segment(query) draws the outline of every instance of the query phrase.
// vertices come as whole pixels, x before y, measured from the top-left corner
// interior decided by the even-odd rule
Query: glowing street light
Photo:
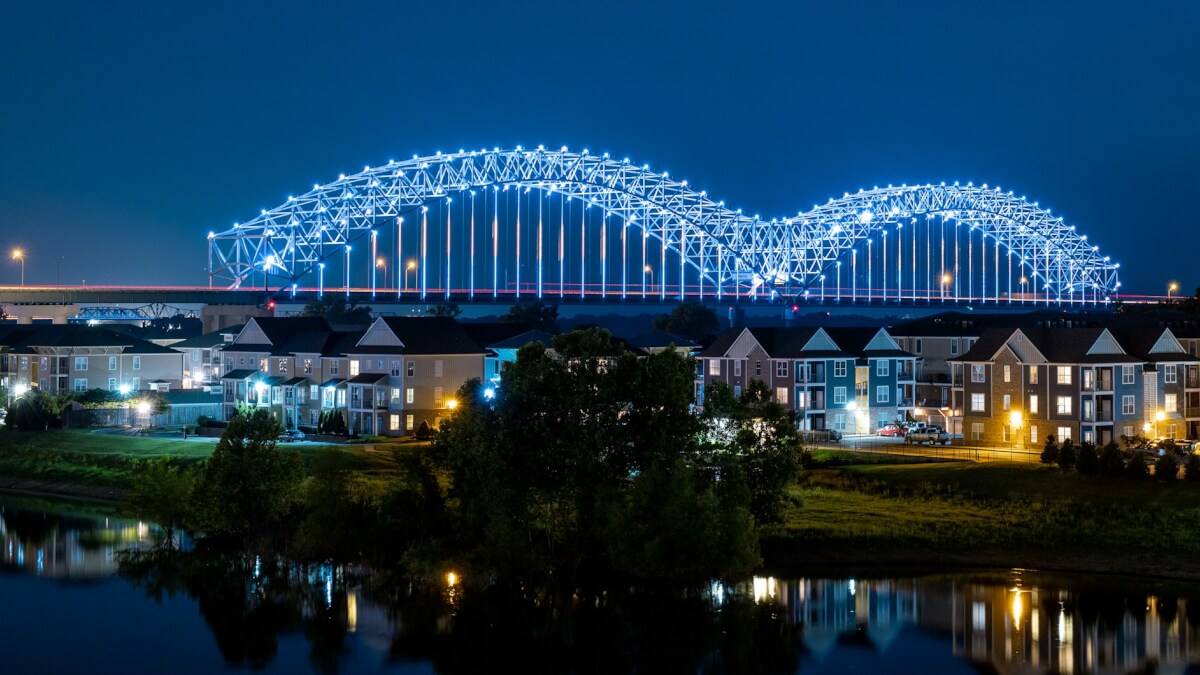
[[[951,282],[952,278],[950,274],[944,273],[941,278],[941,299],[943,304],[945,303],[946,297],[947,288]]]
[[[653,268],[649,265],[645,265],[643,272],[650,275],[650,293],[652,294],[654,291],[654,272]]]
[[[1179,290],[1179,286],[1177,282],[1170,282],[1168,286],[1168,292],[1167,299],[1169,303],[1171,300],[1172,294]]]
[[[1160,410],[1155,413],[1155,433],[1156,437],[1162,437],[1160,426],[1161,422],[1163,422],[1166,418],[1166,414]]]
[[[456,399],[451,398],[446,401],[446,408],[450,410],[455,410],[459,404]]]
[[[377,257],[375,261],[375,268],[383,270],[382,271],[383,282],[385,287],[384,289],[386,292],[387,276],[387,262],[385,257]],[[373,277],[373,285],[374,283],[374,275]],[[373,292],[374,294],[374,287]]]
[[[20,284],[23,288],[25,285],[25,254],[23,250],[19,248],[15,248],[12,252],[11,256],[12,260],[20,261],[21,271],[21,280]]]
[[[415,260],[409,260],[406,264],[405,268],[404,291],[406,292],[409,290],[408,273],[413,271],[414,279],[415,284],[415,275],[417,268],[417,264]]]
[[[1023,414],[1018,410],[1011,410],[1009,417],[1009,423],[1012,435],[1014,448],[1020,442],[1021,436],[1020,431],[1023,425]]]

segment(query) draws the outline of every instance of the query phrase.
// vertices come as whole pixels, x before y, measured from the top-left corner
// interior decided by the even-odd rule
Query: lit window
[[[982,441],[984,437],[984,424],[979,422],[973,422],[971,428],[971,439],[974,441]]]
[[[1039,399],[1038,395],[1030,395],[1029,400],[1029,414],[1034,415],[1039,414]]]
[[[406,389],[405,400],[407,405],[411,405],[414,403],[415,395],[414,389],[410,387]]]
[[[1177,413],[1177,395],[1173,393],[1166,393],[1164,396],[1164,404],[1165,412],[1170,413]]]
[[[781,404],[786,405],[788,402],[788,387],[778,387],[776,390],[776,395],[777,401]]]
[[[971,410],[974,412],[981,412],[985,410],[985,395],[982,393],[971,393]]]
[[[1007,383],[1011,382],[1011,366],[1006,363],[1003,367],[1003,382]]]
[[[1039,371],[1037,366],[1030,365],[1029,368],[1029,384],[1034,385],[1038,384],[1039,379],[1038,375]]]
[[[117,364],[118,360],[116,356],[110,356],[108,359],[108,370],[112,371],[117,369]],[[230,360],[229,365],[232,365],[232,360]]]
[[[1056,382],[1060,385],[1070,385],[1072,382],[1072,368],[1069,366],[1056,366]]]
[[[1072,438],[1071,427],[1063,426],[1058,427],[1057,437],[1059,444],[1067,440]]]
[[[971,364],[971,381],[974,383],[981,383],[985,382],[985,366],[982,364]]]
[[[1036,444],[1041,442],[1041,439],[1039,437],[1039,431],[1037,425],[1031,425],[1030,430],[1030,442]]]
[[[360,373],[360,364],[359,360],[355,359],[349,359],[349,373],[350,377],[357,377]]]
[[[1003,394],[1003,410],[1007,411],[1011,409],[1011,395],[1007,394]]]
[[[412,431],[414,428],[414,414],[407,414],[405,417],[405,431]]]
[[[1056,411],[1058,415],[1068,415],[1072,414],[1072,396],[1058,396],[1056,400]]]
[[[720,376],[721,372],[721,363],[720,359],[709,359],[709,365],[708,374],[711,376]]]

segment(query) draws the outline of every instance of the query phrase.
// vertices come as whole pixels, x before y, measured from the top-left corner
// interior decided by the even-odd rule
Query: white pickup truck
[[[910,431],[904,438],[906,444],[933,444],[948,445],[951,441],[951,436],[940,427],[936,426],[927,426],[922,429]]]

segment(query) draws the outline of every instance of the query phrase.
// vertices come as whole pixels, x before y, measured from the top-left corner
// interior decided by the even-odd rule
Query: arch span
[[[757,294],[769,289],[798,294],[827,286],[826,276],[839,271],[831,294],[857,296],[860,277],[873,299],[877,285],[886,289],[881,298],[927,295],[949,271],[943,257],[934,268],[931,249],[918,264],[918,243],[932,248],[934,223],[940,230],[943,249],[951,226],[955,244],[981,242],[981,297],[1000,297],[1000,253],[1009,266],[1010,296],[1013,263],[1031,290],[1045,298],[1104,301],[1118,290],[1117,267],[1092,242],[1039,205],[995,188],[952,185],[891,186],[847,195],[792,217],[767,220],[735,210],[667,174],[604,154],[519,147],[432,155],[371,167],[312,189],[227,230],[209,233],[210,276],[239,287],[257,273],[294,283],[345,257],[345,285],[351,285],[350,250],[356,240],[369,238],[373,249],[379,232],[396,232],[396,262],[406,255],[402,240],[417,241],[424,275],[430,205],[445,213],[444,242],[444,293],[467,283],[461,259],[470,254],[470,292],[487,287],[497,294],[501,267],[506,267],[505,289],[539,294],[558,263],[558,294],[576,286],[580,293],[615,293],[617,275],[624,298],[632,268],[635,286],[645,293],[648,273],[652,295],[711,296]],[[531,192],[559,200],[559,232],[546,231],[544,201],[537,201],[536,245],[531,224],[536,208],[520,199]],[[891,250],[887,232],[892,232],[899,274],[884,268],[876,279],[870,255]],[[577,207],[582,224],[576,243],[563,220]],[[452,217],[455,208],[471,228],[460,235]],[[954,278],[966,275],[974,286],[977,271],[954,266]],[[843,261],[853,267],[847,284],[839,277]],[[866,272],[856,269],[860,249],[865,257]],[[504,228],[500,227],[501,203],[506,204]],[[906,244],[913,246],[905,268]],[[477,244],[484,262],[475,261]],[[564,264],[577,253],[579,263]],[[989,285],[988,264],[996,280]]]

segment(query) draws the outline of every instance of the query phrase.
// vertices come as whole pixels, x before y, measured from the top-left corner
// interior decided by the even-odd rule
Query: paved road
[[[816,446],[825,449],[836,449],[902,456],[913,456],[974,461],[1002,461],[1039,463],[1041,449],[1021,448],[1002,448],[961,445],[962,439],[956,440],[954,445],[944,446],[910,445],[904,443],[902,439],[874,436],[847,436],[839,443],[823,443]]]

